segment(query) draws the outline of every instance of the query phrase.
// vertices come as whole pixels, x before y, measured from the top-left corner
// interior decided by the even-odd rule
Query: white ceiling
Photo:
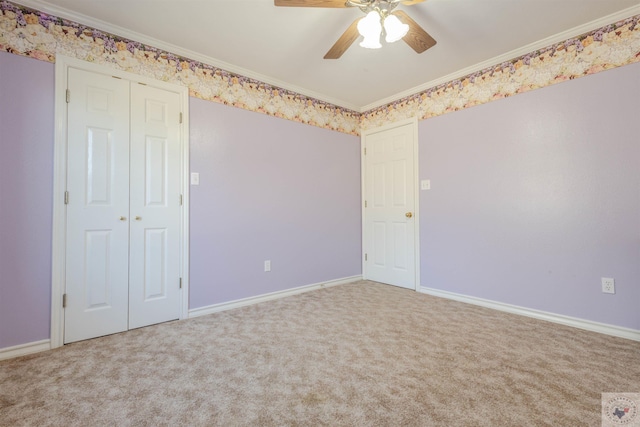
[[[339,60],[324,60],[323,56],[348,26],[364,14],[357,8],[336,9],[275,7],[272,0],[48,0],[16,0],[28,6],[164,49],[238,73],[359,111],[365,110],[447,79],[479,69],[527,52],[610,23],[640,13],[640,0],[431,0],[412,6],[399,6],[438,41],[436,46],[419,55],[402,41],[374,50],[361,48],[356,41]]]

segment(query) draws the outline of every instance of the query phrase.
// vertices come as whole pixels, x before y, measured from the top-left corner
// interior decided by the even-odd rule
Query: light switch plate
[[[427,180],[421,180],[420,184],[421,186],[421,190],[430,190],[431,186],[430,185],[430,180],[426,179]]]
[[[192,172],[191,175],[191,185],[199,185],[199,173],[195,172]]]

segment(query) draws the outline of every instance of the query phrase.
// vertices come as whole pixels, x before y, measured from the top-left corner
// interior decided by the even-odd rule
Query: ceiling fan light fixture
[[[366,16],[361,15],[352,22],[324,56],[324,59],[334,60],[339,58],[362,36],[360,46],[373,49],[381,48],[381,38],[384,32],[386,43],[392,43],[401,39],[412,49],[419,54],[436,45],[436,40],[430,35],[404,11],[396,8],[399,4],[410,6],[421,3],[427,0],[274,0],[274,6],[302,7],[345,8],[359,8]]]
[[[394,15],[388,15],[384,20],[384,27],[386,35],[385,40],[388,43],[392,43],[402,39],[407,33],[409,29],[409,25],[403,23]]]

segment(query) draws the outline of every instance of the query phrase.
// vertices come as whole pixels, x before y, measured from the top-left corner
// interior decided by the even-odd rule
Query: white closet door
[[[180,318],[180,277],[181,173],[180,100],[178,94],[143,85],[131,83],[131,139],[130,212],[131,218],[129,302],[129,329]]]
[[[67,303],[65,314],[64,343],[120,332],[127,329],[128,292],[129,238],[129,82],[76,69],[69,69],[68,86],[71,95],[68,107],[68,155],[67,188],[68,192],[67,221],[66,285]]]

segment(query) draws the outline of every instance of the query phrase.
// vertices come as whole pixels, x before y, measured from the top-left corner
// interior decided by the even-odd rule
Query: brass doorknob
[[[412,218],[413,215],[412,212],[408,212],[404,215],[408,218]]]
[[[119,220],[122,221],[126,221],[127,218],[124,216],[120,216]]]
[[[136,221],[140,221],[142,219],[141,216],[136,216],[135,219]]]

